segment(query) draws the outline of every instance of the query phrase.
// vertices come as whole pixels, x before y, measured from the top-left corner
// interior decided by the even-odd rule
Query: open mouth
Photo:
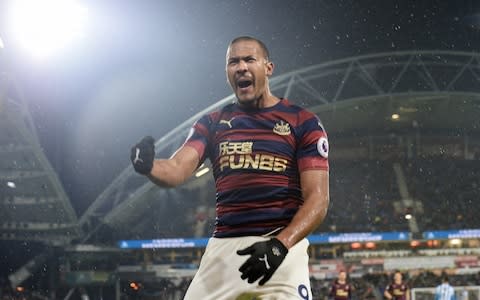
[[[253,84],[253,81],[251,80],[246,79],[244,80],[242,79],[237,82],[237,86],[242,89],[247,88]]]

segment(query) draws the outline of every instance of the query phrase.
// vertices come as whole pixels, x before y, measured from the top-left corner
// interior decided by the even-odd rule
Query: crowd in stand
[[[384,231],[404,231],[408,230],[408,225],[404,219],[396,216],[394,210],[393,201],[398,200],[399,196],[391,163],[383,161],[334,161],[331,163],[330,180],[330,206],[326,220],[318,230],[322,232],[361,232]]]
[[[333,161],[331,165],[330,182],[330,192],[331,204],[327,218],[318,231],[325,232],[335,232],[409,231],[408,221],[404,218],[406,213],[412,213],[416,218],[420,231],[459,229],[475,229],[480,227],[476,213],[480,208],[480,160],[468,160],[437,158],[406,160],[399,164],[403,170],[407,190],[414,205],[401,209],[395,209],[395,203],[401,200],[397,179],[393,167],[394,161]]]
[[[412,196],[423,204],[423,213],[418,219],[425,230],[471,229],[478,228],[480,224],[476,213],[480,208],[480,202],[478,201],[480,194],[480,160],[456,160],[434,159],[432,160],[417,160],[409,162],[405,167],[409,186]]]

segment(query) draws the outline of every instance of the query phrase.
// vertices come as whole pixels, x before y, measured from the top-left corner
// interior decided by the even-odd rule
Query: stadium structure
[[[310,254],[314,293],[318,299],[323,295],[322,280],[330,280],[342,268],[348,269],[352,278],[356,278],[361,291],[370,291],[369,297],[377,298],[388,273],[395,269],[401,269],[410,274],[411,286],[428,289],[413,291],[416,298],[431,299],[431,287],[441,272],[460,277],[457,291],[479,300],[480,223],[473,212],[479,211],[480,142],[480,54],[448,51],[405,51],[358,56],[307,67],[272,78],[270,83],[273,94],[286,98],[318,114],[328,132],[331,149],[331,204],[327,218],[319,230],[312,235]],[[213,224],[215,191],[209,163],[202,165],[188,182],[174,189],[160,189],[128,167],[100,194],[82,216],[77,218],[57,176],[43,153],[25,100],[9,71],[4,69],[0,79],[0,146],[1,238],[5,241],[42,241],[48,248],[9,275],[11,286],[20,285],[37,273],[53,255],[60,258],[55,262],[61,274],[50,275],[60,280],[49,280],[48,287],[67,299],[82,289],[94,293],[110,293],[118,300],[124,293],[133,298],[141,295],[147,299],[176,299],[193,273]],[[234,95],[230,95],[195,115],[156,141],[157,157],[169,157],[184,141],[193,123],[201,116],[234,101]]]

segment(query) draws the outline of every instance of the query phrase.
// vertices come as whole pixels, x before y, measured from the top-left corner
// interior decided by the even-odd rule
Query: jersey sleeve
[[[196,122],[194,124],[191,128],[189,133],[183,146],[188,146],[194,148],[197,152],[200,158],[199,165],[203,163],[206,158],[208,154],[208,150],[210,138],[210,132],[212,125],[212,120],[209,115],[205,115]]]
[[[311,169],[319,169],[328,171],[329,167],[328,158],[329,150],[329,146],[327,134],[319,118],[311,113],[305,112],[299,117],[304,120],[300,125],[300,134],[297,152],[297,158],[298,168],[300,172]]]
[[[329,296],[334,297],[336,292],[335,282],[333,282],[330,287],[329,294]]]

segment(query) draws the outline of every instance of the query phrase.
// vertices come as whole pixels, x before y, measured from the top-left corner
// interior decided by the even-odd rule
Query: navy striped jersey
[[[300,184],[300,172],[310,169],[328,170],[328,146],[327,135],[319,119],[313,113],[290,103],[287,99],[283,99],[274,106],[262,109],[247,110],[236,104],[231,104],[218,111],[205,115],[194,124],[184,145],[195,148],[201,158],[200,164],[207,158],[211,160],[216,187],[216,220],[213,237],[233,237],[251,235],[262,235],[287,226],[303,202]]]

